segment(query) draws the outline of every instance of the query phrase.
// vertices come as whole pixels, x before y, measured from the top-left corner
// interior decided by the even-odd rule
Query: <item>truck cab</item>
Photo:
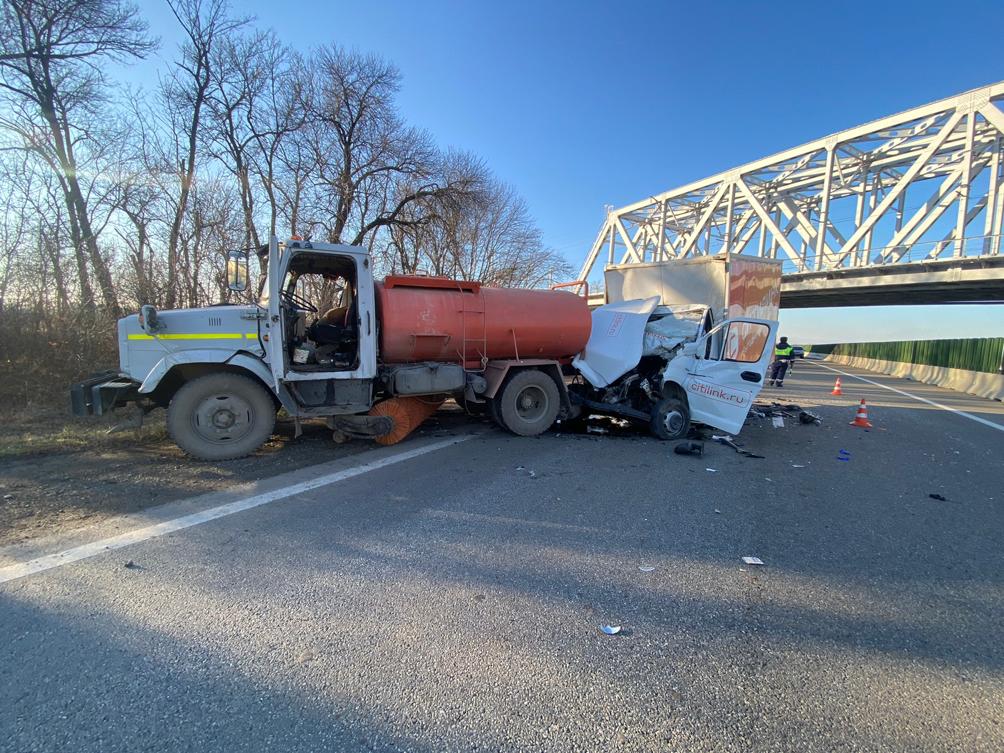
[[[369,410],[373,402],[373,381],[377,374],[377,339],[373,276],[369,255],[359,248],[294,240],[282,245],[273,237],[267,257],[266,293],[259,305],[265,317],[263,344],[270,372],[272,389],[295,406],[295,416],[353,414]]]

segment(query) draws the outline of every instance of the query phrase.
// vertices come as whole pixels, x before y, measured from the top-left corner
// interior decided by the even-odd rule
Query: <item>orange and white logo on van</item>
[[[733,405],[740,406],[747,406],[750,404],[751,394],[747,392],[704,382],[696,380],[692,380],[688,385],[688,392],[703,396],[714,400]]]

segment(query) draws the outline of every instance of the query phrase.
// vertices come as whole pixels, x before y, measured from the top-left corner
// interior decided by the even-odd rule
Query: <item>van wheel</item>
[[[537,369],[529,369],[515,374],[505,385],[500,396],[496,397],[498,414],[504,427],[513,433],[522,436],[535,436],[541,434],[552,426],[560,409],[560,397],[557,385],[548,375]]]
[[[237,459],[253,453],[270,437],[275,423],[275,408],[271,396],[257,381],[242,375],[230,373],[216,373],[197,378],[183,385],[172,398],[167,413],[167,427],[170,435],[180,448],[193,458],[214,461]]]
[[[663,440],[675,440],[685,438],[689,432],[690,424],[689,410],[685,402],[675,397],[667,397],[661,399],[653,408],[650,428],[653,435]]]

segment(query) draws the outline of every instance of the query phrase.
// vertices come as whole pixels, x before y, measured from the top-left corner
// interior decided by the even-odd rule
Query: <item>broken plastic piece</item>
[[[774,428],[784,428],[784,421],[782,415],[774,415],[772,418],[772,424]]]
[[[600,628],[602,632],[608,635],[616,635],[620,633],[622,629],[621,626],[601,625]]]
[[[792,463],[792,468],[803,468],[807,467],[805,465],[793,464]]]
[[[750,556],[743,556],[742,559],[743,562],[748,565],[754,565],[761,566],[764,564],[762,560],[756,557]]]
[[[930,493],[932,494],[928,494],[929,498],[940,501],[947,501],[946,497],[940,494],[934,493]]]
[[[653,566],[641,565],[638,569],[642,572],[650,572],[654,571],[655,567]]]
[[[717,469],[716,469],[708,467],[707,466],[706,471],[714,473],[718,473]]]

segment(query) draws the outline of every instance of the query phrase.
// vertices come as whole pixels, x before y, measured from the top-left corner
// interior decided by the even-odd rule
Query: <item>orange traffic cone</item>
[[[839,396],[843,395],[841,387],[841,381],[839,377],[837,377],[831,395]]]
[[[850,425],[862,428],[873,428],[868,418],[866,403],[864,399],[862,399],[859,406],[855,419],[850,424]]]

